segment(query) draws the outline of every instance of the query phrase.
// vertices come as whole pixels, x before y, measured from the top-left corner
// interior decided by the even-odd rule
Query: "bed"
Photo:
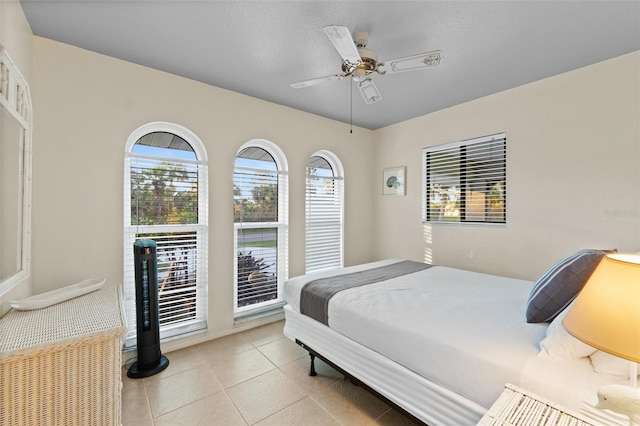
[[[592,411],[593,417],[603,416],[602,412],[594,409],[597,388],[602,384],[625,379],[595,372],[590,357],[597,351],[572,338],[559,324],[570,300],[562,302],[551,321],[527,321],[524,310],[531,305],[532,294],[540,290],[540,283],[397,259],[389,259],[335,270],[313,273],[289,279],[285,284],[285,335],[309,351],[313,358],[318,356],[426,425],[475,425],[504,389],[505,383],[512,383],[529,389],[577,411]],[[605,413],[601,420],[607,424],[626,424],[622,418]],[[329,296],[319,289],[332,288]]]

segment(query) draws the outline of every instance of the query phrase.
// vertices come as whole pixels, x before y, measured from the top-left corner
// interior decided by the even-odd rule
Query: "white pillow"
[[[574,360],[589,356],[594,353],[596,349],[571,335],[563,326],[562,321],[571,307],[570,305],[555,317],[547,329],[547,336],[540,343],[541,350],[545,350],[549,356],[567,360]]]
[[[598,350],[589,356],[593,367],[596,372],[600,374],[615,376],[624,379],[629,379],[630,375],[630,361],[624,359],[610,354],[600,350]]]

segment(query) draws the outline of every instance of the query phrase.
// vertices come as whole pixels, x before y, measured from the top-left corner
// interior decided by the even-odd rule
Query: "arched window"
[[[282,294],[282,284],[287,279],[288,271],[287,245],[288,241],[288,179],[286,158],[279,148],[269,141],[261,140],[252,140],[243,145],[236,154],[234,172],[234,250],[235,254],[234,283],[234,312],[236,317],[247,315],[282,305],[284,301]]]
[[[129,136],[125,152],[124,243],[124,281],[125,307],[129,329],[124,344],[128,346],[135,345],[136,321],[133,243],[139,239],[152,239],[157,243],[158,271],[158,290],[160,335],[162,339],[206,328],[207,306],[207,262],[208,217],[207,160],[204,146],[197,136],[184,127],[169,123],[150,123],[136,130]]]
[[[335,155],[327,151],[319,151],[309,158],[306,177],[306,273],[326,269],[339,268],[343,266],[343,206],[344,202],[343,179],[343,171],[341,163]]]

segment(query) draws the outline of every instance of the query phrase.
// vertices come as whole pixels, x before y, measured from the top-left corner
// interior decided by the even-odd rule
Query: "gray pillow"
[[[577,296],[603,257],[612,251],[585,249],[566,257],[555,264],[543,275],[538,279],[532,289],[527,302],[526,317],[528,323],[550,322]]]

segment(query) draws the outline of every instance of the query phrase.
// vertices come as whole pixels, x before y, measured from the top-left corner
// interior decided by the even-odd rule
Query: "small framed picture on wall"
[[[385,168],[383,171],[383,195],[405,196],[406,191],[405,177],[406,175],[406,167],[394,167],[392,168]]]

